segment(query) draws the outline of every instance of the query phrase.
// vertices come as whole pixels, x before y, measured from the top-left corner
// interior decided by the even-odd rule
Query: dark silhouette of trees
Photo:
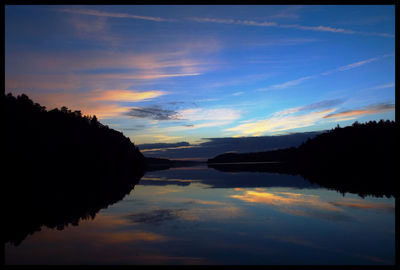
[[[353,125],[342,128],[338,125],[333,129],[303,142],[300,146],[264,152],[239,154],[233,153],[227,153],[208,160],[209,166],[221,170],[245,170],[277,172],[301,175],[309,180],[318,184],[344,192],[353,192],[361,195],[372,194],[379,196],[396,196],[398,192],[394,157],[397,152],[396,136],[398,128],[394,121],[380,120],[379,122],[373,121],[362,124],[356,121]],[[222,163],[233,163],[237,162],[277,162],[273,163],[246,166],[245,164],[230,166]]]
[[[3,155],[2,164],[3,172],[2,189],[5,208],[4,223],[4,242],[19,243],[29,234],[40,229],[42,225],[60,229],[69,224],[77,225],[80,219],[94,217],[97,212],[110,204],[122,199],[125,194],[129,193],[144,173],[145,167],[145,158],[134,144],[120,132],[112,129],[100,123],[95,116],[83,116],[80,111],[72,111],[65,107],[48,111],[42,106],[32,101],[25,94],[15,97],[11,94],[2,95],[4,133],[2,151]]]

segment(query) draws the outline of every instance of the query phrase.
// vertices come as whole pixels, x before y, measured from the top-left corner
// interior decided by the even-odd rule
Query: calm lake
[[[30,235],[18,246],[5,244],[5,264],[275,264],[279,265],[302,264],[337,264],[341,265],[366,264],[395,264],[395,198],[360,197],[349,193],[343,194],[312,184],[300,176],[268,173],[244,172],[227,173],[203,166],[174,168],[146,173],[132,191],[120,201],[99,212],[94,219],[82,220],[78,226],[69,226],[62,230],[50,229],[43,226],[41,231]]]

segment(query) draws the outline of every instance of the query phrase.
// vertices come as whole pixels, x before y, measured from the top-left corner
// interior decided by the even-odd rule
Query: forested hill
[[[43,107],[29,99],[25,94],[15,97],[8,93],[4,99],[6,141],[7,159],[17,159],[19,164],[22,161],[39,163],[44,165],[48,162],[68,165],[72,168],[77,167],[94,171],[98,170],[105,171],[111,168],[114,172],[119,168],[124,169],[128,166],[140,172],[145,159],[137,147],[126,137],[122,133],[100,123],[95,116],[83,116],[80,111],[71,111],[65,107],[48,111]]]
[[[3,118],[3,139],[2,152],[3,174],[2,183],[3,199],[6,206],[3,215],[3,228],[4,242],[11,242],[18,245],[27,235],[39,230],[43,225],[53,228],[61,229],[70,224],[75,225],[82,219],[93,218],[99,210],[120,200],[133,189],[145,172],[145,159],[139,150],[130,140],[121,133],[101,124],[95,117],[84,116],[78,111],[70,111],[65,107],[48,111],[43,107],[31,100],[25,94],[15,97],[10,94],[2,94]]]
[[[305,166],[308,164],[315,166],[315,164],[362,163],[366,162],[369,163],[373,162],[384,163],[392,161],[395,150],[396,125],[394,121],[372,121],[362,124],[355,122],[352,126],[342,127],[337,127],[308,140],[304,142],[298,147],[294,147],[262,152],[248,153],[239,154],[233,153],[222,154],[208,160],[209,163],[246,162],[294,162]]]

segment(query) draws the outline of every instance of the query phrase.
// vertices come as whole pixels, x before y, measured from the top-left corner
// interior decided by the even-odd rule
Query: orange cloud
[[[95,101],[123,101],[132,102],[141,101],[158,97],[166,94],[166,92],[157,90],[145,91],[123,90],[105,90],[101,91],[93,91],[90,93],[92,97],[89,98],[90,100]]]
[[[362,109],[353,110],[349,110],[331,114],[326,115],[322,118],[345,118],[355,116],[360,116],[370,114],[375,114],[388,112],[394,110],[395,106],[394,104],[374,104]]]
[[[33,93],[29,95],[37,102],[45,106],[49,109],[58,108],[65,106],[72,110],[80,110],[85,115],[95,115],[100,119],[101,119],[119,116],[123,116],[131,108],[112,103],[124,101],[133,102],[143,101],[155,98],[168,93],[162,91],[154,90],[146,91],[124,90],[94,90],[96,91],[84,92],[41,93]]]

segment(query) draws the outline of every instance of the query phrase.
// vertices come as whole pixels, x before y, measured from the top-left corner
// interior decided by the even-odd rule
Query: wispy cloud
[[[376,57],[357,62],[343,66],[340,67],[336,70],[341,71],[343,71],[353,69],[357,67],[359,67],[377,60],[379,59]]]
[[[395,83],[394,82],[392,83],[384,84],[382,85],[378,85],[370,88],[368,89],[373,90],[382,89],[395,87]]]
[[[229,24],[240,24],[245,25],[264,26],[277,26],[277,23],[273,22],[257,22],[250,20],[240,20],[226,19],[210,18],[206,18],[192,17],[194,18],[189,18],[189,20],[202,23],[210,23]]]
[[[304,82],[321,76],[325,76],[333,73],[346,71],[360,67],[372,62],[376,61],[382,58],[389,57],[385,55],[383,56],[371,58],[365,60],[359,61],[352,63],[330,70],[317,74],[301,77],[297,79],[284,82],[279,84],[275,84],[265,88],[261,88],[257,90],[259,91],[264,91],[274,89],[282,89],[298,85]]]
[[[38,70],[45,72],[49,71],[53,74],[57,72],[92,75],[100,72],[104,74],[109,69],[119,70],[119,73],[114,72],[113,74],[129,75],[133,70],[148,71],[153,71],[152,75],[171,74],[171,70],[185,71],[180,73],[199,73],[195,68],[205,64],[205,61],[201,62],[195,59],[191,55],[191,51],[178,51],[137,53],[129,52],[122,52],[106,50],[101,50],[83,51],[78,50],[61,53],[49,52],[38,52],[20,53],[18,58],[11,55],[6,59],[8,63],[20,66],[27,70],[33,71]],[[169,72],[159,72],[164,69],[168,69]],[[187,68],[191,68],[191,72],[185,72]]]
[[[313,31],[337,33],[350,34],[355,34],[386,37],[394,37],[394,35],[387,33],[366,32],[353,30],[320,25],[318,26],[308,26],[296,24],[280,24],[276,22],[270,21],[241,20],[233,19],[228,19],[205,17],[191,17],[185,19],[192,21],[202,23],[232,24],[263,27],[274,27],[295,29],[307,31]],[[112,18],[144,20],[158,22],[174,21],[179,22],[183,22],[183,19],[174,19],[151,16],[146,16],[127,13],[108,12],[91,9],[85,9],[61,8],[57,11],[68,13],[101,17]],[[298,18],[298,15],[286,12],[281,12],[269,17],[272,18]]]
[[[306,105],[294,108],[287,109],[282,111],[280,111],[274,114],[274,116],[281,116],[294,113],[308,111],[322,110],[335,107],[335,106],[339,105],[345,101],[342,99],[327,99],[329,100],[325,100]]]
[[[109,90],[99,91],[95,90],[90,93],[90,100],[95,101],[115,101],[132,102],[136,102],[151,99],[167,94],[168,92],[155,90],[147,91],[122,90]]]
[[[130,108],[126,115],[136,118],[147,118],[157,120],[181,120],[181,116],[176,111],[167,109],[164,109],[157,105],[153,105],[155,106],[145,107],[138,107]]]
[[[120,18],[137,19],[142,20],[155,21],[159,22],[164,21],[168,21],[171,19],[161,18],[162,17],[146,16],[137,15],[126,13],[122,13],[106,12],[97,10],[87,9],[80,9],[64,8],[60,8],[62,9],[57,9],[58,11],[63,12],[77,14],[95,16],[101,17]]]
[[[323,117],[336,111],[336,107],[345,101],[341,99],[329,99],[298,107],[282,110],[275,113],[270,117],[263,119],[242,124],[225,130],[229,132],[238,132],[240,136],[259,136],[267,132],[273,133],[283,131],[304,127],[311,126],[320,121]]]
[[[254,47],[260,47],[279,46],[286,46],[304,44],[316,42],[321,41],[320,39],[314,38],[282,38],[278,39],[270,39],[266,41],[260,42],[253,42],[245,43],[246,45]]]
[[[191,17],[193,18],[188,18],[189,20],[201,23],[208,23],[227,24],[246,25],[250,26],[269,27],[273,27],[295,29],[307,31],[329,32],[334,33],[351,34],[368,35],[373,36],[390,37],[394,37],[394,35],[386,33],[367,32],[357,31],[346,29],[320,25],[318,26],[308,26],[296,24],[279,24],[275,22],[269,21],[263,21],[244,20],[226,19],[205,17],[199,18],[201,17]]]
[[[269,87],[276,89],[281,89],[297,85],[302,83],[303,82],[316,77],[318,75],[310,75],[312,76],[307,76],[303,77],[293,80],[285,82],[280,84],[276,84]]]
[[[312,112],[304,114],[296,115],[295,114],[277,115],[270,117],[266,119],[260,120],[253,122],[244,124],[231,128],[225,129],[225,131],[234,132],[239,134],[234,136],[259,136],[263,134],[268,132],[273,133],[305,127],[314,125],[317,121],[321,120],[324,116],[329,114],[335,111],[337,109],[327,109],[320,111]]]
[[[335,118],[352,117],[365,115],[372,114],[386,113],[387,112],[394,111],[395,107],[395,104],[387,103],[382,103],[378,104],[374,104],[367,106],[363,108],[352,110],[347,110],[335,113],[332,113],[324,116],[324,118]]]

